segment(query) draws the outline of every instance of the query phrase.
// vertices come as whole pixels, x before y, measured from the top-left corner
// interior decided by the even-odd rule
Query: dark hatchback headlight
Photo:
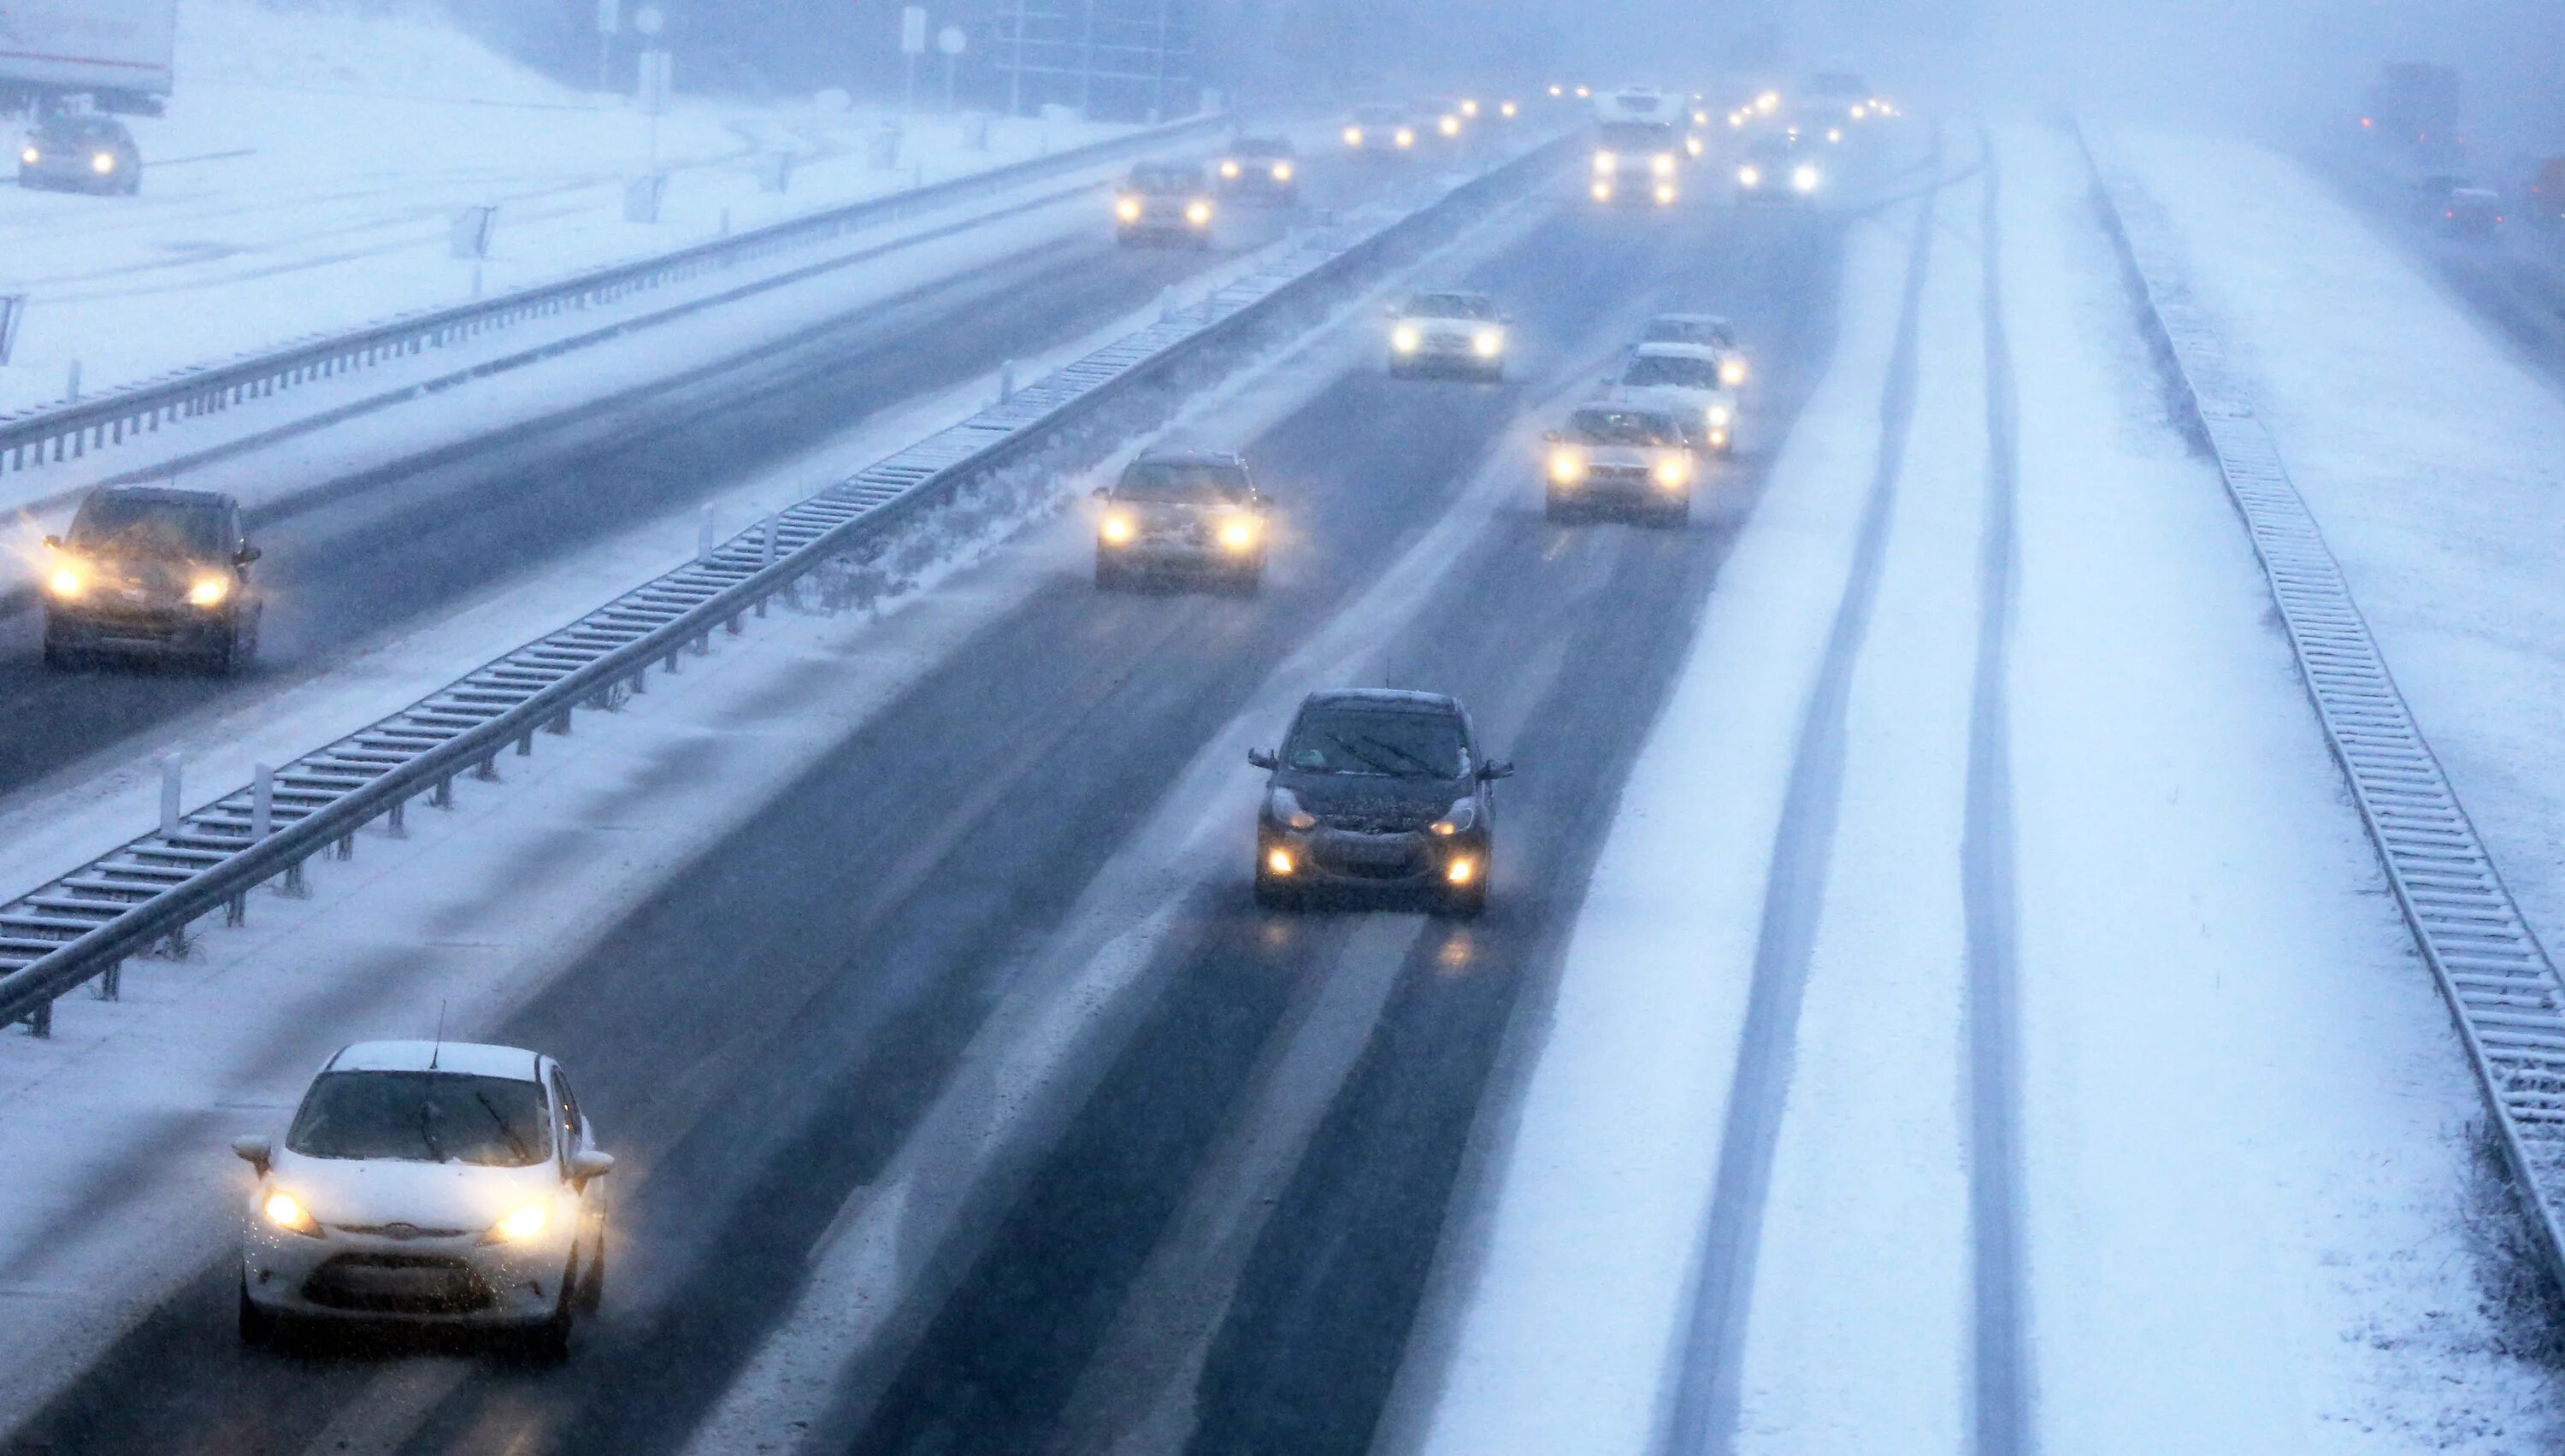
[[[1453,805],[1449,811],[1430,826],[1431,833],[1439,837],[1448,837],[1474,829],[1479,821],[1474,800],[1465,797]]]

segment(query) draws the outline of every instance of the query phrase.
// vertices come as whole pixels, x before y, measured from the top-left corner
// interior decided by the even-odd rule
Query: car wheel
[[[275,1317],[254,1302],[248,1294],[245,1274],[239,1287],[237,1325],[239,1337],[244,1344],[255,1347],[264,1347],[277,1341],[278,1323]]]
[[[606,1245],[601,1228],[593,1246],[584,1276],[579,1283],[577,1294],[577,1308],[581,1314],[594,1315],[601,1306],[606,1274]]]
[[[575,1264],[565,1270],[565,1283],[553,1314],[539,1324],[523,1332],[520,1342],[526,1357],[537,1363],[557,1364],[567,1360],[570,1350],[576,1291],[570,1287],[576,1268]]]
[[[202,660],[203,669],[211,675],[227,677],[237,673],[245,657],[243,635],[239,622],[235,621],[225,631],[218,645],[206,653]]]

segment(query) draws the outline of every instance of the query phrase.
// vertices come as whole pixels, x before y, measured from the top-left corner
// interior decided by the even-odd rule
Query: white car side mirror
[[[265,1136],[247,1135],[233,1139],[231,1146],[237,1156],[251,1164],[262,1175],[266,1174],[271,1164],[273,1147],[271,1139]]]
[[[609,1154],[600,1151],[586,1150],[573,1154],[570,1164],[570,1179],[576,1185],[581,1185],[609,1173],[615,1165],[615,1159]]]

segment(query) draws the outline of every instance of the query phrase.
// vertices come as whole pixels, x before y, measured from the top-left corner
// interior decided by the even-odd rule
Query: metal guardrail
[[[2124,171],[2105,167],[2078,128],[2103,215],[2143,306],[2142,315],[2248,530],[2312,701],[2419,948],[2431,967],[2471,1061],[2521,1199],[2552,1276],[2565,1286],[2565,992],[2553,963],[2517,906],[2406,704],[2324,538],[2253,407],[2248,382],[2230,363],[2215,330],[2183,282],[2175,233],[2143,183]]]
[[[23,1020],[38,1036],[50,1035],[54,1000],[94,980],[103,999],[115,999],[124,959],[152,952],[183,955],[192,922],[218,910],[240,924],[251,890],[281,879],[284,893],[301,893],[306,862],[322,852],[350,858],[357,831],[379,821],[397,836],[413,799],[450,808],[458,777],[492,777],[503,753],[530,754],[538,732],[570,733],[578,709],[610,709],[646,689],[652,666],[673,674],[720,629],[735,633],[772,599],[856,543],[947,497],[962,484],[1046,442],[1115,393],[1244,329],[1294,292],[1343,275],[1557,153],[1555,141],[1528,151],[1364,236],[1328,228],[1298,242],[1263,268],[1016,391],[987,409],[871,465],[559,630],[507,653],[397,713],[349,735],[24,895],[0,903],[0,1024]]]
[[[383,322],[251,354],[229,363],[194,366],[74,401],[0,417],[0,473],[79,457],[176,421],[220,412],[234,405],[529,321],[608,304],[633,295],[1052,176],[1110,162],[1220,130],[1234,122],[1215,114],[786,220],[719,239],[477,302],[403,315]]]

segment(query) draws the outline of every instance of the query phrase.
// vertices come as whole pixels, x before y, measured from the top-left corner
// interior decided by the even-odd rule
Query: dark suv
[[[1095,577],[1097,587],[1110,590],[1142,576],[1181,576],[1225,582],[1239,592],[1253,594],[1260,586],[1266,563],[1270,502],[1254,485],[1242,458],[1232,453],[1160,449],[1145,452],[1125,469],[1117,482],[1092,493],[1103,504],[1097,526]]]
[[[63,188],[131,195],[138,190],[141,166],[138,147],[124,124],[106,116],[61,114],[40,121],[24,141],[19,154],[19,183],[24,188]]]
[[[1492,855],[1492,782],[1514,773],[1511,763],[1483,759],[1468,712],[1455,700],[1440,694],[1382,689],[1317,691],[1303,700],[1279,753],[1252,749],[1249,762],[1272,772],[1258,819],[1254,892],[1261,904],[1292,903],[1310,890],[1387,889],[1426,894],[1444,911],[1473,915],[1485,907]]]
[[[62,667],[96,651],[132,651],[190,657],[221,673],[244,666],[254,653],[262,603],[246,569],[261,553],[246,541],[236,500],[220,493],[146,487],[105,487],[90,493],[78,510],[66,537],[46,537],[44,660]]]

